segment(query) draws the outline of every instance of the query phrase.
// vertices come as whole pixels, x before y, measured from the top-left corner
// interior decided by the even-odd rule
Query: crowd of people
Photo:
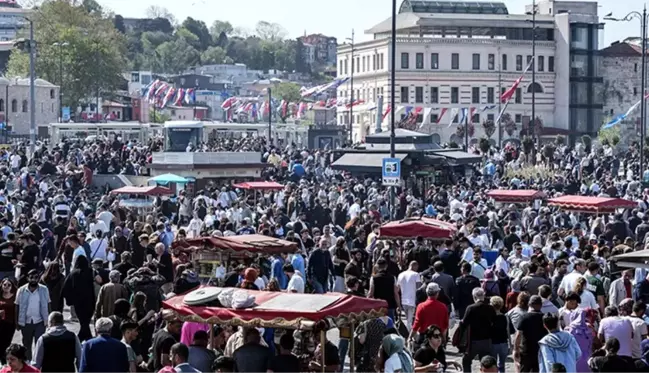
[[[421,188],[416,182],[397,191],[396,205],[389,208],[389,193],[379,180],[331,170],[331,151],[299,148],[293,144],[272,147],[261,138],[219,139],[191,146],[187,151],[258,150],[267,166],[262,177],[285,184],[285,189],[251,195],[232,187],[232,180],[214,181],[192,195],[183,190],[169,198],[156,198],[153,212],[143,215],[122,205],[104,189],[91,186],[95,173],[144,174],[152,153],[161,149],[158,141],[140,144],[113,140],[66,140],[49,148],[39,147],[31,158],[21,145],[2,151],[0,162],[0,330],[1,372],[295,372],[348,370],[354,343],[354,369],[360,372],[410,372],[472,371],[477,365],[482,372],[596,372],[649,371],[648,321],[649,279],[647,270],[619,268],[609,257],[646,248],[649,229],[649,189],[644,189],[637,163],[636,147],[620,153],[610,147],[557,146],[553,155],[538,151],[534,160],[513,143],[489,152],[470,178],[454,175],[452,183]],[[254,290],[301,293],[337,292],[387,301],[387,314],[352,327],[338,327],[337,338],[322,343],[318,332],[337,328],[323,320],[309,330],[242,328],[182,321],[161,308],[164,298],[200,287],[199,269],[183,242],[189,238],[260,234],[296,242],[299,252],[234,260],[214,276],[220,286]],[[551,208],[539,200],[523,205],[498,205],[486,196],[494,188],[544,190],[548,196],[567,194],[619,197],[637,202],[637,207],[602,217]],[[456,225],[457,232],[444,241],[379,239],[381,223],[417,216],[433,217]],[[492,264],[484,257],[486,252],[499,253]]]

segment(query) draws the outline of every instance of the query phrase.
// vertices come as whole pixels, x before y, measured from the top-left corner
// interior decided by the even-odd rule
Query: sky
[[[253,30],[256,23],[261,20],[278,23],[286,29],[289,37],[294,38],[304,34],[319,33],[338,38],[340,43],[350,36],[353,28],[355,32],[355,38],[360,41],[372,39],[370,35],[365,35],[364,31],[390,17],[392,1],[388,0],[339,0],[317,1],[292,0],[156,0],[97,0],[103,6],[125,17],[144,17],[149,6],[154,5],[166,8],[180,21],[188,17],[203,20],[209,27],[215,19],[229,21],[233,26]],[[602,36],[604,40],[600,42],[600,47],[605,47],[615,41],[640,34],[640,21],[636,20],[630,22],[606,22]],[[621,18],[631,11],[642,11],[643,2],[639,0],[599,0],[599,13],[600,17],[610,12],[616,17]],[[520,14],[524,12],[525,5],[532,2],[521,0],[504,0],[510,13]],[[397,0],[398,7],[402,0]]]

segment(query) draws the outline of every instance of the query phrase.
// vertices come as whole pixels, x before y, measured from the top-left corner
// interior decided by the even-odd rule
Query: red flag
[[[391,107],[392,106],[388,105],[385,111],[382,116],[382,120],[380,121],[384,121],[387,116],[391,111]]]
[[[442,108],[441,111],[440,115],[438,116],[436,124],[439,124],[441,120],[447,111],[447,108]]]
[[[523,79],[525,75],[531,66],[533,61],[531,59],[523,73],[514,83],[511,87],[502,94],[500,99],[502,103],[506,103],[507,102],[512,98],[516,91],[516,90]]]

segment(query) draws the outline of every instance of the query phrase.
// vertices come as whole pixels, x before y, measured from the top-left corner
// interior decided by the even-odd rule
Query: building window
[[[423,103],[423,87],[416,87],[415,90],[415,103]]]
[[[53,99],[55,98],[55,93],[54,89],[50,89],[50,98]]]
[[[480,102],[480,91],[479,87],[472,87],[472,103],[477,104],[481,103]]]
[[[28,111],[28,102],[27,100],[23,100],[22,103],[22,111],[23,113],[27,113]]]
[[[515,92],[515,103],[517,104],[521,104],[522,102],[522,90],[521,88],[517,88]]]
[[[431,114],[431,123],[436,124],[437,124],[438,120],[439,120],[438,118],[438,114]]]
[[[362,71],[365,72],[366,70],[366,60],[367,60],[366,56],[363,56],[362,59]]]
[[[408,69],[409,67],[409,54],[407,53],[401,53],[401,68],[404,69]]]
[[[495,118],[494,114],[487,114],[487,119],[488,121],[492,121],[492,123],[495,119]]]
[[[634,66],[634,72],[637,72],[638,70],[638,63],[635,63]]]
[[[339,74],[342,75],[344,74],[343,64],[343,60],[340,60],[339,63]]]
[[[520,114],[515,114],[515,122],[517,123],[521,123],[522,121],[522,115]]]
[[[344,60],[344,73],[342,74],[347,75],[348,73],[348,60]]]
[[[437,53],[432,53],[431,56],[431,69],[439,69],[439,54]]]
[[[360,57],[357,57],[355,62],[356,68],[356,73],[360,73]]]
[[[488,87],[487,90],[487,103],[489,104],[493,104],[495,101],[495,92],[493,87]]]
[[[480,123],[480,114],[477,114],[477,113],[473,115],[471,119],[471,123]]]
[[[408,103],[409,95],[409,87],[401,87],[401,103]]]
[[[480,54],[478,54],[474,53],[472,56],[472,66],[473,70],[480,70]]]
[[[376,64],[377,56],[376,54],[372,56],[372,70],[375,71],[376,69]]]
[[[424,54],[422,53],[417,53],[416,56],[416,69],[423,69],[424,67]]]
[[[539,72],[544,72],[545,66],[545,57],[543,56],[538,56],[538,63],[537,61],[538,66],[537,67]]]
[[[530,55],[526,56],[526,66],[529,66],[531,61],[532,61],[532,57],[533,56]]]
[[[549,56],[548,59],[548,71],[550,72],[554,72],[554,56]]]
[[[501,88],[500,97],[502,97],[506,90],[506,88],[504,87]],[[503,102],[504,104],[504,101]]]
[[[538,93],[543,93],[543,89],[541,85],[537,82],[534,82],[529,85],[527,89],[527,93],[533,93],[531,92]]]
[[[186,81],[186,79],[184,78],[180,78],[180,85],[185,85]]]
[[[384,55],[382,52],[380,55],[380,69],[383,70],[384,68]]]
[[[3,99],[0,99],[0,112],[4,112],[5,110],[5,103]]]
[[[456,70],[460,69],[459,68],[459,54],[457,53],[452,53],[451,58],[451,69]]]
[[[636,96],[637,96],[638,91],[637,87],[634,87],[633,90],[633,95]]]
[[[51,112],[55,112],[55,107],[54,103],[52,103],[51,108]]]
[[[488,70],[494,70],[495,68],[495,55],[493,54],[489,54],[488,57]]]
[[[11,103],[11,110],[13,113],[17,112],[17,100],[15,99],[13,99]]]
[[[508,69],[507,64],[508,60],[507,59],[507,55],[502,55],[501,70],[506,71]]]
[[[460,103],[459,102],[459,88],[457,87],[451,87],[451,103],[454,104]]]
[[[140,81],[140,74],[136,72],[132,73],[131,74],[131,82],[132,82],[136,83]]]
[[[431,103],[435,104],[439,103],[439,88],[437,87],[431,87],[431,92],[430,90],[431,98]]]
[[[522,71],[522,64],[523,59],[522,55],[516,55],[516,71]]]

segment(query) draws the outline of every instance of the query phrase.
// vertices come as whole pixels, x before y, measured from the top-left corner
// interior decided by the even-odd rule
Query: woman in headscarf
[[[576,372],[586,372],[590,370],[588,363],[588,360],[592,351],[594,335],[592,327],[587,322],[588,317],[587,316],[588,310],[584,309],[580,309],[570,314],[571,323],[564,330],[568,332],[575,338],[582,352],[582,355],[576,363]]]
[[[385,335],[382,341],[382,346],[380,353],[379,365],[377,371],[381,371],[387,373],[414,373],[414,361],[405,347],[405,340],[401,337],[395,334]]]
[[[52,231],[48,229],[43,229],[43,238],[40,243],[41,257],[44,260],[52,260],[56,258],[57,252],[55,248],[55,242],[54,235]]]
[[[253,268],[247,268],[244,273],[243,279],[239,286],[238,287],[243,289],[252,290],[259,290],[259,289],[255,284],[258,274],[257,276],[257,271]]]
[[[64,281],[64,277],[61,270],[61,266],[58,261],[54,261],[49,263],[49,264],[41,278],[41,283],[47,287],[50,295],[50,303],[51,311],[63,312],[63,300],[61,296]]]
[[[65,280],[63,288],[63,296],[67,304],[73,306],[79,320],[80,328],[78,335],[80,342],[90,339],[92,335],[89,325],[94,312],[95,300],[94,283],[93,272],[89,265],[88,260],[85,256],[79,256],[76,260],[74,268]]]

